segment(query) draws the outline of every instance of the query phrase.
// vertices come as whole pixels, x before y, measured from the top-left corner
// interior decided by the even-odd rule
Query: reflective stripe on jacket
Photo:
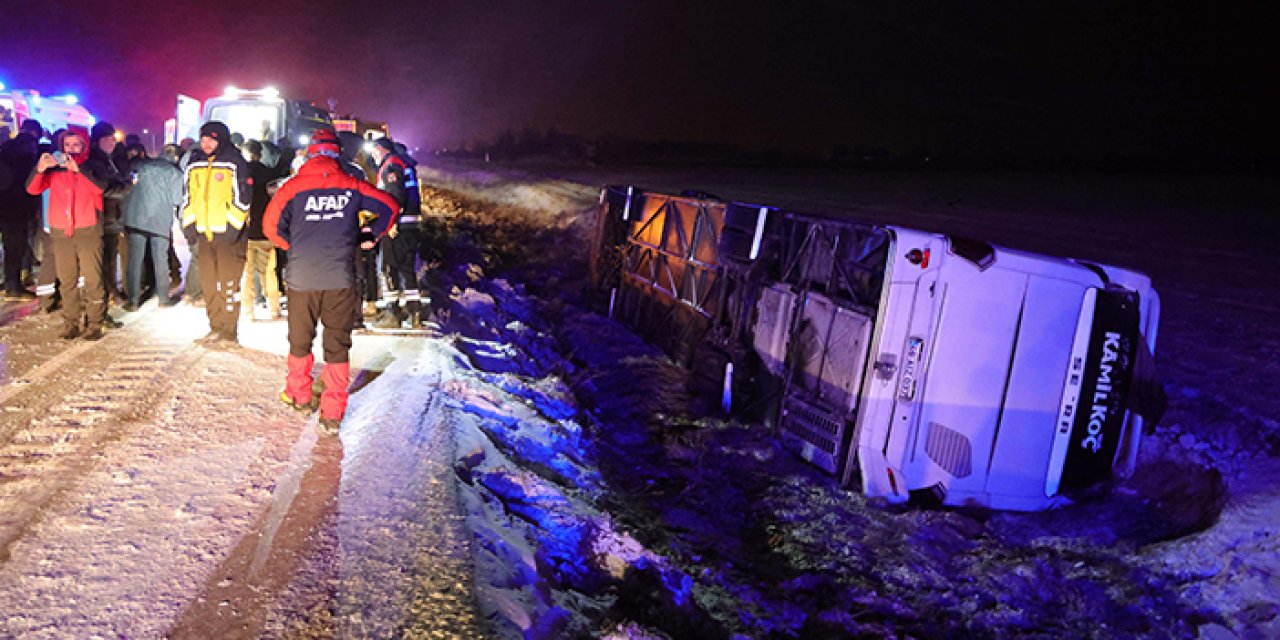
[[[182,225],[186,227],[194,225],[195,230],[211,240],[214,234],[226,233],[229,227],[239,230],[244,228],[248,219],[251,195],[249,187],[247,166],[237,151],[234,158],[224,158],[217,154],[212,158],[198,160],[193,158],[186,168],[184,196],[182,207]]]

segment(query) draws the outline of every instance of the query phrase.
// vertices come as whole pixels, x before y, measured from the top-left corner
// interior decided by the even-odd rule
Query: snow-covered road
[[[437,341],[420,337],[358,335],[351,359],[357,387],[339,438],[318,435],[315,422],[276,400],[283,376],[284,322],[242,324],[242,348],[209,351],[191,342],[207,330],[203,310],[184,305],[160,310],[151,303],[99,343],[57,341],[57,319],[39,314],[0,328],[6,366],[0,420],[0,632],[0,637],[271,637],[297,634],[348,637],[433,637],[445,632],[476,636],[469,544],[460,520],[452,475],[451,417],[430,390],[451,374]]]

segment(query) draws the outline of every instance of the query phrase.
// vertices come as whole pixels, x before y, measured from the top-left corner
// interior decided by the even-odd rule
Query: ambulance
[[[96,120],[86,108],[80,104],[77,96],[71,94],[56,96],[44,96],[34,90],[8,90],[0,83],[0,128],[7,129],[9,137],[16,135],[23,121],[31,119],[38,121],[46,132],[50,133],[74,125],[90,129]]]

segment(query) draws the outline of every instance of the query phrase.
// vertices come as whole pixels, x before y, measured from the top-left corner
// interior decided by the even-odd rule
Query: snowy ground
[[[468,537],[462,527],[450,471],[452,436],[435,394],[449,359],[434,340],[359,335],[353,355],[355,393],[339,439],[318,435],[315,423],[276,400],[283,376],[284,322],[242,324],[242,348],[212,352],[191,343],[207,331],[203,310],[184,305],[158,310],[152,302],[100,343],[57,341],[58,318],[36,314],[0,328],[8,364],[0,441],[0,636],[29,638],[108,637],[444,637],[476,628]]]
[[[284,323],[242,324],[243,348],[211,352],[190,342],[205,332],[203,309],[147,307],[98,344],[56,341],[57,320],[11,304],[0,313],[0,637],[697,637],[1280,637],[1280,550],[1274,530],[1280,518],[1280,402],[1269,388],[1280,368],[1274,237],[1261,234],[1277,190],[1248,180],[867,174],[844,176],[755,172],[583,170],[524,174],[450,167],[423,170],[424,182],[448,189],[424,194],[441,265],[430,275],[440,331],[432,337],[358,335],[353,359],[355,393],[339,439],[319,436],[312,422],[276,401],[283,375]],[[1152,274],[1165,303],[1158,355],[1171,395],[1171,409],[1156,436],[1145,439],[1139,474],[1119,492],[1062,511],[1030,515],[884,508],[797,460],[756,426],[707,417],[685,390],[684,372],[615,324],[582,308],[581,288],[598,185],[608,181],[714,193],[982,237],[1011,246],[1133,266]]]
[[[589,459],[587,471],[542,470],[539,476],[609,513],[590,517],[594,531],[627,531],[658,556],[657,593],[637,609],[614,602],[576,608],[595,620],[630,620],[654,634],[765,637],[925,636],[1280,637],[1280,565],[1274,526],[1280,521],[1280,405],[1269,387],[1280,371],[1275,239],[1263,231],[1275,212],[1276,187],[1259,178],[1164,176],[1080,176],[859,174],[850,176],[737,172],[571,169],[514,173],[453,165],[426,176],[493,209],[535,202],[546,227],[562,229],[561,242],[530,238],[525,279],[539,296],[555,297],[541,282],[571,280],[591,225],[576,218],[595,198],[594,184],[627,183],[673,191],[691,187],[730,197],[986,238],[1010,246],[1133,266],[1152,275],[1165,301],[1158,356],[1173,404],[1162,425],[1144,444],[1141,467],[1132,482],[1107,497],[1058,512],[1035,515],[921,511],[889,512],[801,466],[757,432],[690,413],[676,371],[605,321],[568,310],[556,299],[542,307],[565,362],[540,359],[588,410],[566,433],[517,421],[489,434],[516,433],[513,452],[526,440],[570,443],[525,458],[529,461]],[[626,578],[583,587],[583,579],[552,572],[547,584],[573,592],[637,598]],[[563,526],[540,523],[532,528],[548,547],[563,544]],[[511,383],[516,400],[549,403],[535,385]],[[471,403],[472,410],[490,416],[489,403]]]

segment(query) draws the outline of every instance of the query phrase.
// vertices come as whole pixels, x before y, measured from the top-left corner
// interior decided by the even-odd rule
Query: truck
[[[387,123],[364,120],[353,116],[345,116],[341,118],[334,118],[332,122],[336,132],[351,132],[361,137],[364,141],[369,142],[384,137],[389,137],[389,128]]]
[[[286,147],[305,147],[308,143],[311,135],[317,128],[333,126],[328,112],[308,101],[284,98],[277,89],[271,87],[255,90],[240,89],[229,85],[221,95],[204,100],[202,108],[197,109],[199,102],[187,96],[179,96],[177,111],[173,126],[166,125],[166,132],[171,130],[174,138],[195,137],[201,123],[213,120],[223,121],[232,132],[241,134],[247,140],[254,139],[276,143],[283,138],[287,139]],[[193,122],[195,113],[199,113],[199,122]]]
[[[1161,301],[1149,278],[1138,271],[1089,261],[1040,255],[952,235],[759,205],[650,192],[629,185],[602,188],[590,274],[606,312],[641,333],[691,369],[703,389],[718,396],[723,410],[755,416],[801,457],[871,496],[891,502],[1035,511],[1057,507],[1128,477],[1133,472],[1143,431],[1159,419],[1164,399],[1152,365]]]
[[[53,132],[71,125],[90,128],[97,122],[94,116],[81,104],[75,95],[45,96],[34,90],[5,90],[0,84],[0,128],[7,128],[9,137],[16,135],[23,121],[35,118],[47,132]]]

